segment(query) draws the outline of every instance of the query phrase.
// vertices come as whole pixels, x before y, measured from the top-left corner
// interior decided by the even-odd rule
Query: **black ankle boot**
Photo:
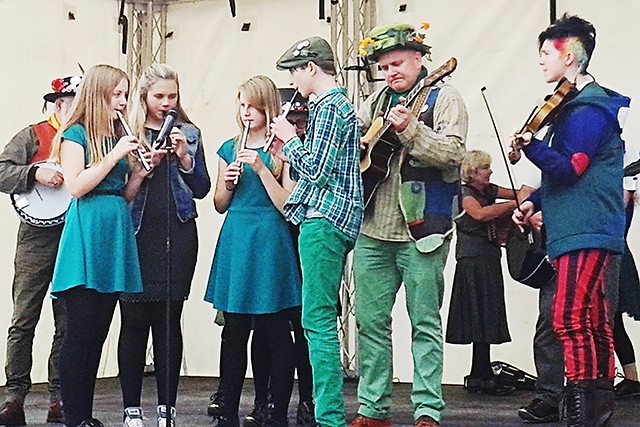
[[[613,381],[606,379],[593,380],[571,381],[567,382],[567,427],[600,427],[608,425],[613,413],[614,400],[613,387]]]
[[[587,396],[588,386],[587,381],[568,381],[566,388],[566,403],[567,427],[587,427],[588,418],[587,411]]]
[[[608,425],[613,413],[614,407],[614,394],[613,379],[604,379],[592,380],[592,386],[590,402],[588,410],[590,419],[592,420],[590,424],[596,427]]]

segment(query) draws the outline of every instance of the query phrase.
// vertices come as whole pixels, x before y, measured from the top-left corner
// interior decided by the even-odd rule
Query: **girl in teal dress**
[[[288,406],[293,384],[294,350],[289,324],[290,312],[301,306],[301,282],[294,240],[281,211],[294,185],[288,175],[288,166],[263,150],[267,136],[268,123],[280,112],[280,98],[274,83],[266,76],[256,76],[241,85],[238,92],[238,124],[246,139],[239,136],[225,142],[217,153],[220,157],[214,203],[217,212],[227,214],[218,239],[205,300],[224,313],[225,324],[223,329],[220,366],[224,407],[219,427],[239,425],[238,406],[247,365],[247,342],[252,329],[269,340],[271,389],[273,398],[272,425],[286,425]]]
[[[124,292],[142,292],[142,286],[135,238],[126,200],[132,199],[147,173],[138,162],[129,162],[128,157],[140,146],[133,136],[120,137],[121,127],[117,113],[126,109],[129,80],[122,70],[106,65],[97,65],[87,72],[69,113],[70,119],[61,129],[53,143],[51,160],[60,163],[65,177],[64,182],[72,197],[61,238],[52,281],[52,295],[64,301],[68,315],[67,331],[61,350],[59,371],[66,426],[101,427],[102,423],[92,416],[93,396],[102,347],[107,335],[119,293]],[[129,180],[125,182],[131,166],[133,170]]]

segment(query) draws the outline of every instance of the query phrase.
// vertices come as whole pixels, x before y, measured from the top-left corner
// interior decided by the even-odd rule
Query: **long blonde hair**
[[[267,131],[267,135],[269,135],[269,125],[274,117],[278,116],[281,111],[281,97],[274,82],[269,77],[262,75],[256,75],[245,82],[238,88],[237,101],[239,101],[242,94],[245,100],[265,116]],[[279,179],[281,175],[283,167],[283,161],[270,154],[269,156],[273,175]],[[244,131],[245,126],[241,114],[239,106],[236,115],[236,120],[241,132],[236,138],[236,149],[240,148],[241,135]]]
[[[53,141],[50,161],[60,163],[61,136],[69,127],[75,124],[82,124],[86,130],[89,155],[89,166],[96,166],[107,154],[112,147],[105,144],[105,138],[111,136],[117,136],[112,118],[110,105],[114,88],[123,80],[129,81],[127,74],[120,69],[105,64],[101,64],[93,67],[84,75],[80,90],[75,97],[69,112],[69,117],[65,124],[60,128]]]
[[[145,123],[148,111],[146,101],[149,90],[156,83],[161,80],[170,80],[175,82],[177,87],[177,103],[175,108],[178,112],[178,122],[187,123],[191,122],[181,105],[178,75],[176,71],[166,64],[156,64],[149,65],[142,73],[130,97],[129,120],[134,135],[141,141],[148,146],[148,142],[145,137]]]

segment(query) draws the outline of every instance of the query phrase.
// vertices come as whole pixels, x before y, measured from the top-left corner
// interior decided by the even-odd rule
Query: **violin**
[[[557,112],[559,107],[575,97],[577,94],[575,83],[571,82],[564,77],[559,81],[554,93],[546,97],[543,105],[536,107],[523,127],[518,133],[523,134],[527,132],[534,134],[551,121]],[[512,145],[511,150],[507,155],[511,164],[515,164],[521,159],[522,138],[517,138]]]

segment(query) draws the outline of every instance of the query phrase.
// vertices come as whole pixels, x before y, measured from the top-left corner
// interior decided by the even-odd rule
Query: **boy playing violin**
[[[520,225],[527,223],[532,214],[542,208],[546,227],[548,255],[558,272],[552,315],[553,327],[563,346],[565,370],[567,381],[567,426],[600,426],[608,423],[613,411],[613,379],[615,375],[612,330],[612,315],[615,311],[619,257],[624,248],[625,219],[621,187],[624,143],[621,138],[622,126],[619,119],[630,104],[630,99],[598,85],[586,71],[595,45],[595,28],[586,20],[566,14],[538,36],[540,64],[547,83],[555,83],[565,79],[575,84],[577,95],[560,106],[549,124],[533,135],[529,132],[512,135],[512,146],[521,145],[524,153],[543,173],[541,188],[514,211],[513,220]]]

